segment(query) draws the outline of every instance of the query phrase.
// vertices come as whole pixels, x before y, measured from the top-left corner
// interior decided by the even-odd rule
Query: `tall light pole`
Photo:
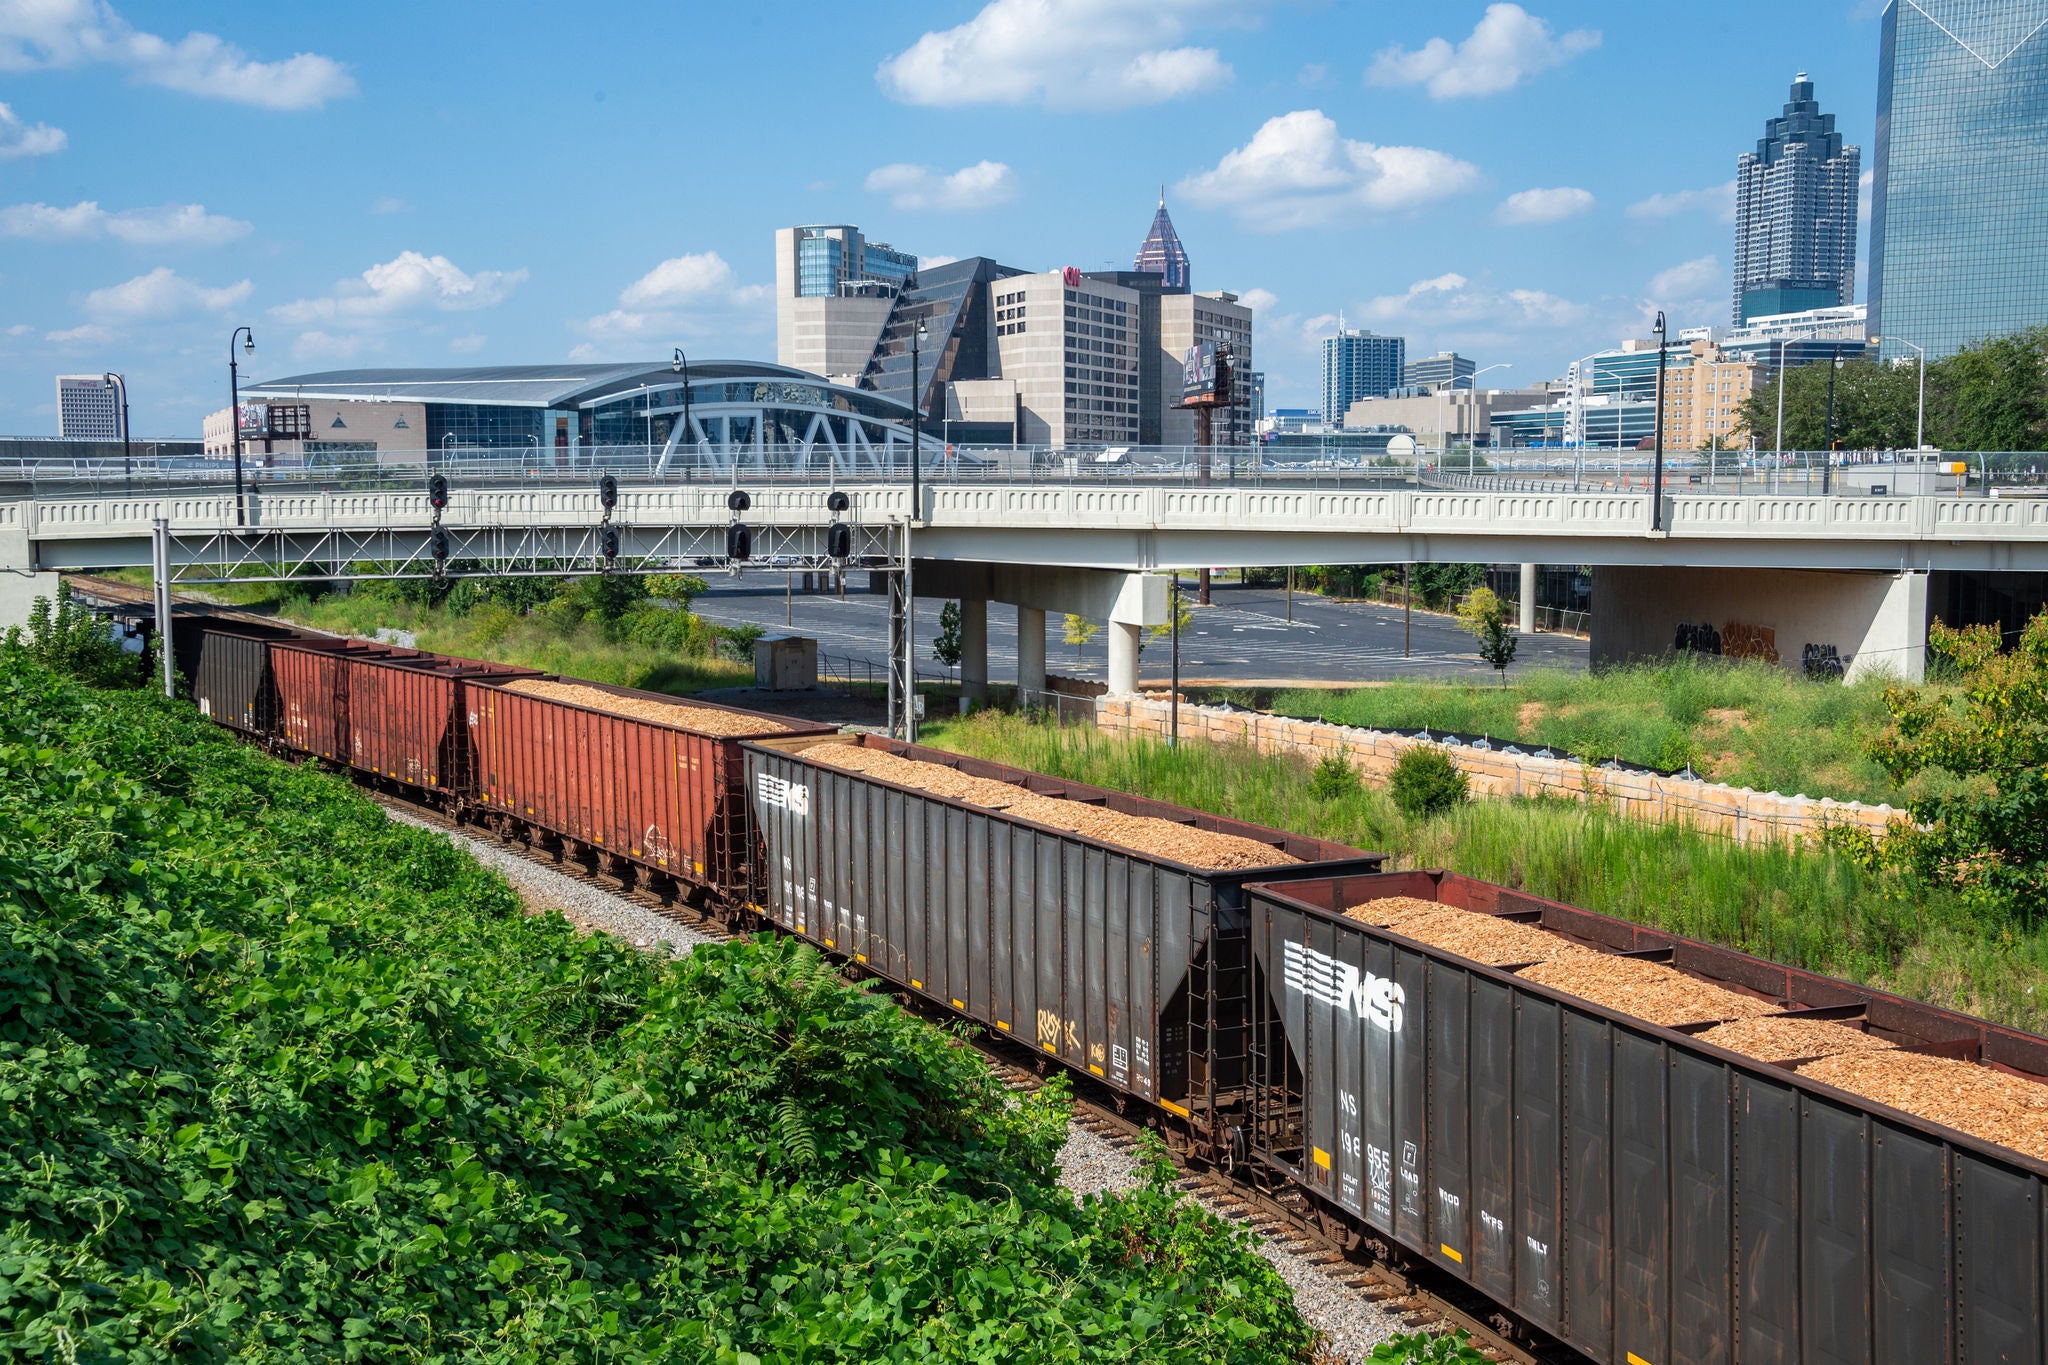
[[[1476,473],[1476,431],[1468,434],[1468,477]],[[1470,378],[1475,381],[1479,376],[1496,369],[1512,368],[1512,362],[1499,362],[1474,371]],[[1474,415],[1476,420],[1476,398],[1477,388],[1476,381],[1472,389],[1475,406]],[[1439,425],[1442,426],[1441,405],[1441,390],[1439,396]]]
[[[121,417],[120,421],[124,460],[124,480],[132,481],[132,464],[130,440],[128,397],[125,386],[125,376],[106,371],[103,375],[105,382],[119,387],[121,402]]]
[[[683,399],[683,440],[688,443],[694,455],[695,449],[695,439],[692,433],[690,383],[687,358],[684,351],[679,347],[673,349],[672,370],[681,376]]]
[[[1652,531],[1662,531],[1663,444],[1665,393],[1665,366],[1667,339],[1667,323],[1665,313],[1660,309],[1656,315],[1653,329],[1658,341],[1658,367],[1656,376],[1652,491]]]
[[[1918,403],[1916,421],[1916,455],[1925,448],[1924,431],[1925,381],[1925,348],[1904,338],[1894,337],[1891,339],[1912,348],[1918,353]]]
[[[1834,347],[1830,367],[1823,456],[1823,474],[1821,496],[1826,497],[1831,495],[1832,455],[1835,445],[1835,402],[1836,376],[1842,365],[1841,348],[1838,344]]]
[[[1777,374],[1777,421],[1774,451],[1774,468],[1782,463],[1783,447],[1783,427],[1785,388],[1787,380],[1787,373],[1785,365],[1785,338],[1781,336],[1778,347],[1779,355]]]
[[[920,437],[923,412],[920,382],[920,361],[921,343],[927,336],[926,324],[921,319],[912,337],[911,405],[912,409],[911,452],[911,508],[910,519],[914,521],[921,518],[921,498],[920,465],[921,450]]]
[[[246,518],[239,411],[238,372],[234,341],[245,336],[244,354],[253,354],[253,332],[247,325],[235,329],[231,334],[229,351],[231,379],[231,404],[229,416],[232,442],[236,497],[236,517],[238,526],[246,525]]]

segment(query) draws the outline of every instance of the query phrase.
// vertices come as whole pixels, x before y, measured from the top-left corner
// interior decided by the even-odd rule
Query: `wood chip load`
[[[1521,970],[1519,977],[1654,1024],[1665,1026],[1751,1018],[1779,1012],[1780,1005],[1708,983],[1663,964],[1582,950]]]
[[[1827,1057],[1843,1053],[1887,1050],[1895,1045],[1852,1026],[1830,1021],[1762,1016],[1721,1024],[1695,1035],[1701,1041],[1765,1061],[1782,1062]]]
[[[1800,1066],[1801,1075],[2038,1159],[2048,1161],[2048,1085],[2003,1073],[1975,1063],[1892,1050],[1841,1053]]]
[[[1258,840],[1201,829],[1162,818],[1130,815],[1083,802],[1047,796],[1004,781],[970,776],[944,765],[901,757],[882,750],[853,745],[819,744],[802,750],[803,758],[822,765],[863,773],[882,781],[987,808],[1154,857],[1210,871],[1238,870],[1295,863],[1301,860]]]
[[[1346,917],[1386,928],[1403,936],[1489,966],[1499,967],[1544,962],[1586,950],[1536,926],[1409,897],[1392,897],[1369,902],[1346,911]]]
[[[657,701],[649,698],[625,696],[586,685],[538,679],[522,679],[501,685],[501,690],[577,705],[600,711],[668,725],[718,737],[754,736],[785,732],[789,727],[767,717],[678,702]]]

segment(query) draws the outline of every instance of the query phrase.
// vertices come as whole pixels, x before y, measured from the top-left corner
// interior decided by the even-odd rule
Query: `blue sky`
[[[1307,405],[1317,385],[1315,340],[1336,321],[1407,335],[1412,355],[1447,348],[1512,367],[1488,382],[1530,383],[1670,312],[1674,326],[1726,321],[1733,167],[1802,67],[1870,167],[1879,7],[1873,0],[1727,0],[1711,7],[1620,3],[1318,3],[1313,0],[1007,0],[865,5],[310,3],[99,4],[91,0],[0,0],[0,434],[55,433],[54,373],[125,371],[138,434],[196,434],[204,411],[226,405],[226,338],[237,323],[256,330],[255,377],[364,365],[445,365],[725,355],[773,359],[772,229],[795,222],[846,221],[925,256],[988,255],[1023,268],[1128,266],[1163,184],[1201,289],[1231,288],[1258,306],[1255,348],[1274,405]]]

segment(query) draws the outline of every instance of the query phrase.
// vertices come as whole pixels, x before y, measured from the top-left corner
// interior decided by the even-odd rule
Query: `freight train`
[[[1306,1205],[1331,1236],[1395,1262],[1425,1263],[1483,1295],[1524,1339],[1606,1365],[1968,1365],[1988,1361],[2043,1365],[2048,1219],[2048,1039],[1453,874],[1388,870],[1378,855],[888,739],[473,661],[235,626],[206,628],[196,659],[194,698],[212,718],[284,753],[328,763],[499,833],[681,895],[736,922],[773,925],[920,1000],[1027,1048],[1150,1121],[1184,1150]]]

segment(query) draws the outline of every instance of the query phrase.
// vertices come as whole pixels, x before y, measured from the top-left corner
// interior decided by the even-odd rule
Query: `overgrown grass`
[[[1406,680],[1337,694],[1304,689],[1280,693],[1272,710],[1370,728],[1454,730],[1554,748],[1597,760],[1613,758],[1673,769],[1686,765],[1715,780],[1766,790],[1869,801],[1896,800],[1883,772],[1865,753],[1865,742],[1884,722],[1882,678],[1846,684],[1809,681],[1766,663],[1679,658],[1667,663],[1610,669],[1591,675],[1556,669],[1511,670],[1509,687]]]
[[[1869,874],[1834,852],[1808,848],[1745,846],[1678,827],[1647,824],[1563,800],[1482,800],[1419,822],[1403,818],[1382,787],[1369,784],[1322,799],[1311,793],[1312,769],[1304,760],[1231,746],[1191,744],[1175,749],[1149,739],[1106,737],[1088,726],[1059,727],[985,712],[967,720],[933,723],[920,736],[933,745],[1390,854],[1401,867],[1442,867],[1627,919],[2039,1031],[2048,1023],[2048,929],[2025,930],[1953,896],[1891,874]]]

